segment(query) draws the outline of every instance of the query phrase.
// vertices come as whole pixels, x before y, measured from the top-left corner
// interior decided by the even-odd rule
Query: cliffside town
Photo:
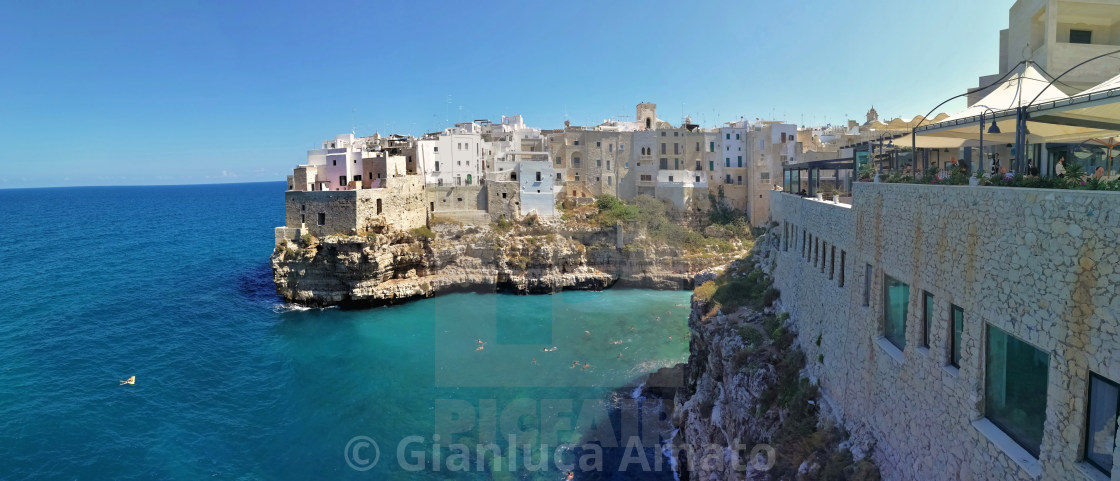
[[[437,221],[431,226],[405,231],[384,225],[352,235],[333,235],[320,239],[310,235],[280,244],[271,258],[278,292],[289,301],[307,305],[384,305],[456,291],[507,292],[522,294],[552,293],[567,289],[601,290],[615,285],[661,289],[691,289],[695,273],[727,262],[749,249],[749,229],[737,235],[717,226],[713,238],[699,237],[709,244],[690,247],[651,235],[647,226],[627,228],[620,222],[608,228],[572,219],[544,224],[532,219],[516,223],[504,221],[476,226],[452,221]],[[594,214],[600,210],[593,205],[578,210]]]

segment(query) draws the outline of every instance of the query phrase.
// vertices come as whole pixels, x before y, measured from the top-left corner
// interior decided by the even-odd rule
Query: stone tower
[[[641,123],[641,128],[647,130],[652,130],[657,128],[656,104],[645,102],[637,104],[636,109],[636,120]]]
[[[870,110],[867,112],[866,117],[867,120],[866,123],[870,123],[878,120],[878,114],[874,107],[872,106]]]

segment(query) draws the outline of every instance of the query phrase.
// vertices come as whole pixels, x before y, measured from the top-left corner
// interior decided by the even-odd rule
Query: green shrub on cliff
[[[694,298],[701,301],[709,301],[717,289],[716,283],[713,281],[706,281],[694,289],[693,294]]]
[[[421,226],[410,230],[411,234],[415,237],[421,239],[431,240],[435,238],[435,233],[426,226]]]

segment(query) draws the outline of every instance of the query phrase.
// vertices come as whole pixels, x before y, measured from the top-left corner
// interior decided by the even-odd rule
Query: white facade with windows
[[[483,139],[481,126],[474,123],[461,123],[438,134],[429,134],[416,141],[417,169],[419,174],[423,175],[425,184],[449,186],[477,185],[481,180],[486,160],[494,158],[491,144]]]

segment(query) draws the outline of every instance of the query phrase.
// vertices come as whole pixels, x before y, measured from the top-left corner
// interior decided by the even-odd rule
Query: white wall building
[[[472,122],[460,123],[437,134],[429,134],[416,141],[417,169],[422,175],[426,184],[445,186],[477,185],[482,177],[484,161],[488,158],[492,158],[493,154],[491,144],[483,139],[481,126]]]

